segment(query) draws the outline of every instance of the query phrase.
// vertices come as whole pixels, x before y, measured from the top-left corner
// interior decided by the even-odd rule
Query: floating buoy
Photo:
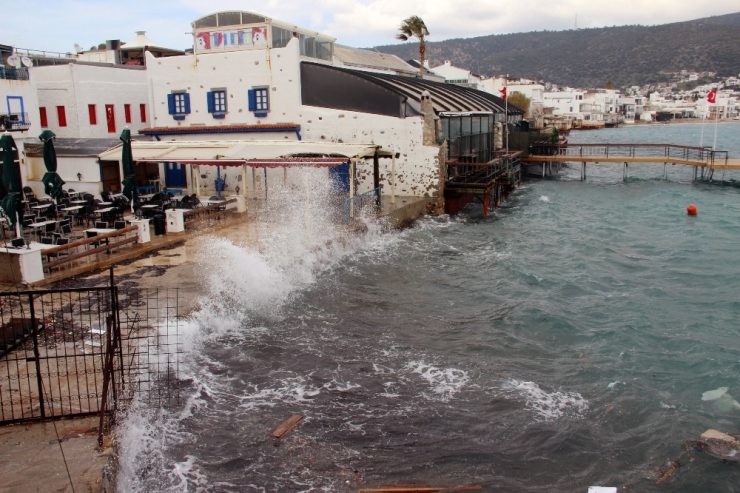
[[[688,215],[692,216],[696,216],[698,212],[697,206],[693,204],[689,204],[687,207],[687,211]]]

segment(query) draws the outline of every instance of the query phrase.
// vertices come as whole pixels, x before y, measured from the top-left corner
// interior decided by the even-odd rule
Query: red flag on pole
[[[717,89],[712,89],[707,95],[707,99],[708,103],[712,104],[716,104]]]
[[[505,100],[507,99],[507,89],[508,88],[504,87],[498,91],[502,94],[502,99]]]

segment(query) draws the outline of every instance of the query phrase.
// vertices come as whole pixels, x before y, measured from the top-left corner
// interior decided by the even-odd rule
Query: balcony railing
[[[19,80],[28,80],[29,78],[28,69],[24,67],[20,68],[5,66],[0,66],[0,79]]]
[[[0,113],[0,131],[24,131],[31,127],[31,123],[27,113],[9,113],[4,114]]]

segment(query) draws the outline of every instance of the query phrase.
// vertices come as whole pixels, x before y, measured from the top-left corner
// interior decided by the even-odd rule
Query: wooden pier
[[[692,166],[694,170],[694,179],[698,178],[712,180],[715,171],[722,171],[722,181],[724,177],[724,172],[730,170],[740,170],[740,159],[729,159],[727,151],[713,150],[709,147],[696,147],[667,144],[560,144],[534,143],[529,146],[529,154],[519,160],[523,163],[537,163],[542,165],[542,175],[552,174],[552,164],[567,162],[581,162],[581,181],[586,179],[587,163],[614,163],[623,165],[623,181],[627,176],[627,168],[630,163],[651,164],[662,164],[664,168],[664,177],[667,178],[667,164]]]
[[[521,180],[521,167],[519,161],[522,151],[498,151],[493,160],[485,163],[477,163],[474,158],[466,158],[462,160],[447,161],[448,177],[445,183],[445,211],[449,214],[455,214],[473,200],[479,200],[483,207],[483,216],[486,217],[489,211],[498,206],[519,184]]]

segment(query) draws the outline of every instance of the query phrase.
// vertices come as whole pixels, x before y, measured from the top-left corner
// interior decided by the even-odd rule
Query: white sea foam
[[[568,416],[581,416],[588,408],[588,401],[576,392],[564,392],[554,391],[549,393],[541,389],[536,383],[528,381],[510,380],[501,385],[503,390],[514,393],[525,398],[526,402],[525,406],[534,413],[537,418],[545,421],[549,421]]]
[[[453,368],[439,368],[421,361],[410,361],[405,368],[406,370],[419,375],[429,384],[432,395],[423,394],[428,398],[436,400],[448,401],[466,385],[470,379],[468,373],[465,371]]]
[[[550,201],[550,198],[548,196],[544,195],[543,194],[540,198],[541,201],[547,203],[551,202]]]

